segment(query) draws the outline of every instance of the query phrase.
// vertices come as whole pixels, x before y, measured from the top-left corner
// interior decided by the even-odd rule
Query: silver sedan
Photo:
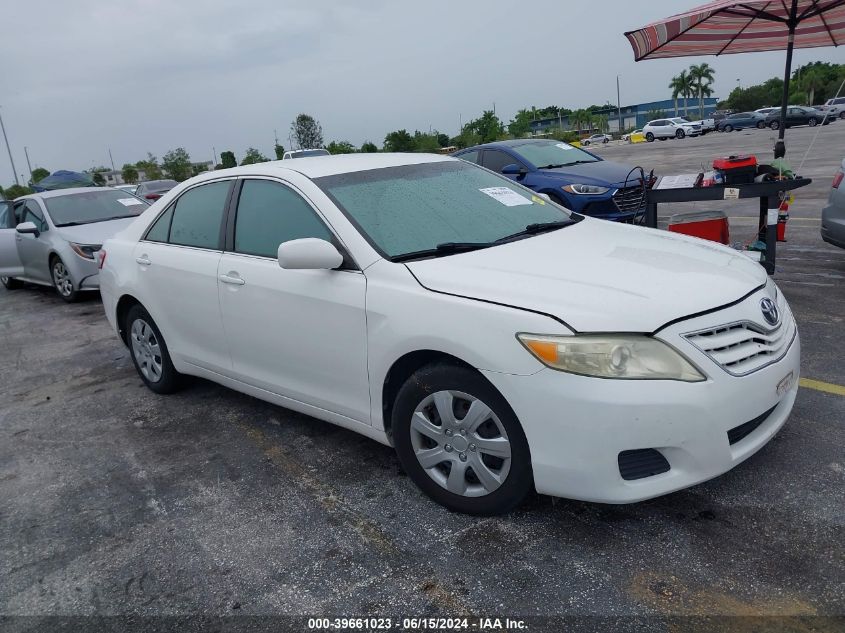
[[[20,288],[26,282],[54,287],[61,298],[69,302],[76,301],[80,292],[99,289],[98,264],[98,253],[104,240],[126,227],[149,206],[146,202],[126,192],[108,188],[93,187],[43,192],[0,203],[0,281],[9,290]]]
[[[822,218],[821,235],[824,241],[841,248],[845,248],[845,181],[845,161],[844,159],[834,178],[828,205],[822,212]]]

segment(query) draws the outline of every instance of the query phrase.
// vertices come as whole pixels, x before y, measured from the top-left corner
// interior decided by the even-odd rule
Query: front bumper
[[[800,341],[797,334],[784,355],[777,361],[743,377],[731,376],[698,350],[681,346],[675,337],[698,328],[703,319],[713,325],[713,314],[673,326],[659,335],[677,347],[709,376],[704,382],[606,380],[577,376],[547,369],[526,377],[484,372],[488,379],[505,395],[523,426],[530,447],[536,490],[543,494],[594,502],[631,503],[667,494],[702,482],[727,472],[762,448],[786,422],[797,396],[800,366]],[[624,480],[620,470],[620,453],[655,448],[669,464],[669,471],[635,480]],[[770,414],[749,434],[732,444],[727,433],[771,410]],[[790,387],[778,395],[778,387],[791,375]]]

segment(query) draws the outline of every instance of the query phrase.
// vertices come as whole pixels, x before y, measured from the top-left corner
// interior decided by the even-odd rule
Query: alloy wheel
[[[70,297],[73,292],[73,282],[66,268],[61,260],[56,260],[53,266],[53,276],[54,284],[61,296],[66,297]]]
[[[809,118],[808,125],[811,127],[815,127],[817,124],[817,120],[813,118],[811,118],[810,120]]]
[[[426,397],[415,409],[411,423],[411,443],[416,458],[428,476],[448,491],[464,497],[481,497],[496,491],[505,481],[511,468],[511,445],[503,424],[489,406],[474,396],[458,391],[437,391]]]
[[[130,329],[130,336],[133,354],[138,366],[139,370],[148,381],[155,383],[161,380],[163,368],[162,352],[154,330],[147,322],[139,318],[134,321]]]

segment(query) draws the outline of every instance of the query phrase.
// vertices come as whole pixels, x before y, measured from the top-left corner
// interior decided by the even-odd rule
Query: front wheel
[[[675,137],[680,140],[681,139],[685,138],[686,134],[684,130],[679,129],[676,133]]]
[[[528,444],[520,424],[504,397],[482,376],[472,369],[445,364],[432,364],[418,371],[408,379],[398,393],[393,410],[392,425],[397,454],[404,468],[414,482],[433,500],[455,511],[477,515],[491,515],[507,513],[521,503],[534,485]]]
[[[22,288],[24,283],[19,280],[9,277],[4,276],[0,276],[0,281],[6,289],[10,290],[14,290]]]
[[[648,133],[647,133],[645,137],[647,142],[652,143],[650,142],[654,142],[655,138],[654,134],[650,132]]]
[[[606,144],[605,145],[609,143],[609,141],[606,137],[602,142],[604,143],[602,144]]]
[[[724,132],[728,133],[732,132],[733,128],[731,125],[727,125],[725,126],[724,127]]]
[[[845,120],[845,110],[844,110],[839,114],[839,118]]]
[[[757,128],[760,129],[764,129],[766,126],[765,122],[763,121],[761,121],[757,123]]]
[[[135,305],[128,312],[124,326],[133,362],[140,377],[147,387],[158,394],[169,394],[178,391],[181,386],[182,375],[177,372],[171,361],[166,343],[157,326],[147,311],[139,305]]]
[[[780,128],[780,124],[779,121],[772,121],[769,126],[771,130],[777,130]]]
[[[61,298],[68,303],[73,303],[79,298],[79,294],[70,273],[62,261],[59,257],[54,257],[52,261],[51,268],[52,276],[54,287]]]
[[[810,118],[808,122],[808,124],[810,127],[814,127],[817,125],[818,121],[814,118]]]

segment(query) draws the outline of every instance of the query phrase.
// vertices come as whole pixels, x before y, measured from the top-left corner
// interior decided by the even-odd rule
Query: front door
[[[239,194],[233,235],[219,265],[219,295],[225,330],[236,379],[251,385],[370,425],[370,403],[367,364],[366,313],[366,278],[350,261],[338,270],[285,270],[278,265],[277,250],[282,242],[305,238],[320,238],[342,246],[321,217],[299,191],[278,181],[265,179],[245,179]]]
[[[12,202],[0,201],[0,277],[14,277],[23,275],[23,267],[17,251],[16,236],[15,226],[19,223]]]
[[[24,270],[23,276],[27,279],[37,282],[53,284],[50,268],[50,247],[46,233],[51,230],[44,213],[37,201],[33,199],[27,199],[24,204],[22,212],[21,222],[33,222],[38,228],[40,233],[37,237],[33,234],[24,234],[16,233],[15,237],[19,257]]]

